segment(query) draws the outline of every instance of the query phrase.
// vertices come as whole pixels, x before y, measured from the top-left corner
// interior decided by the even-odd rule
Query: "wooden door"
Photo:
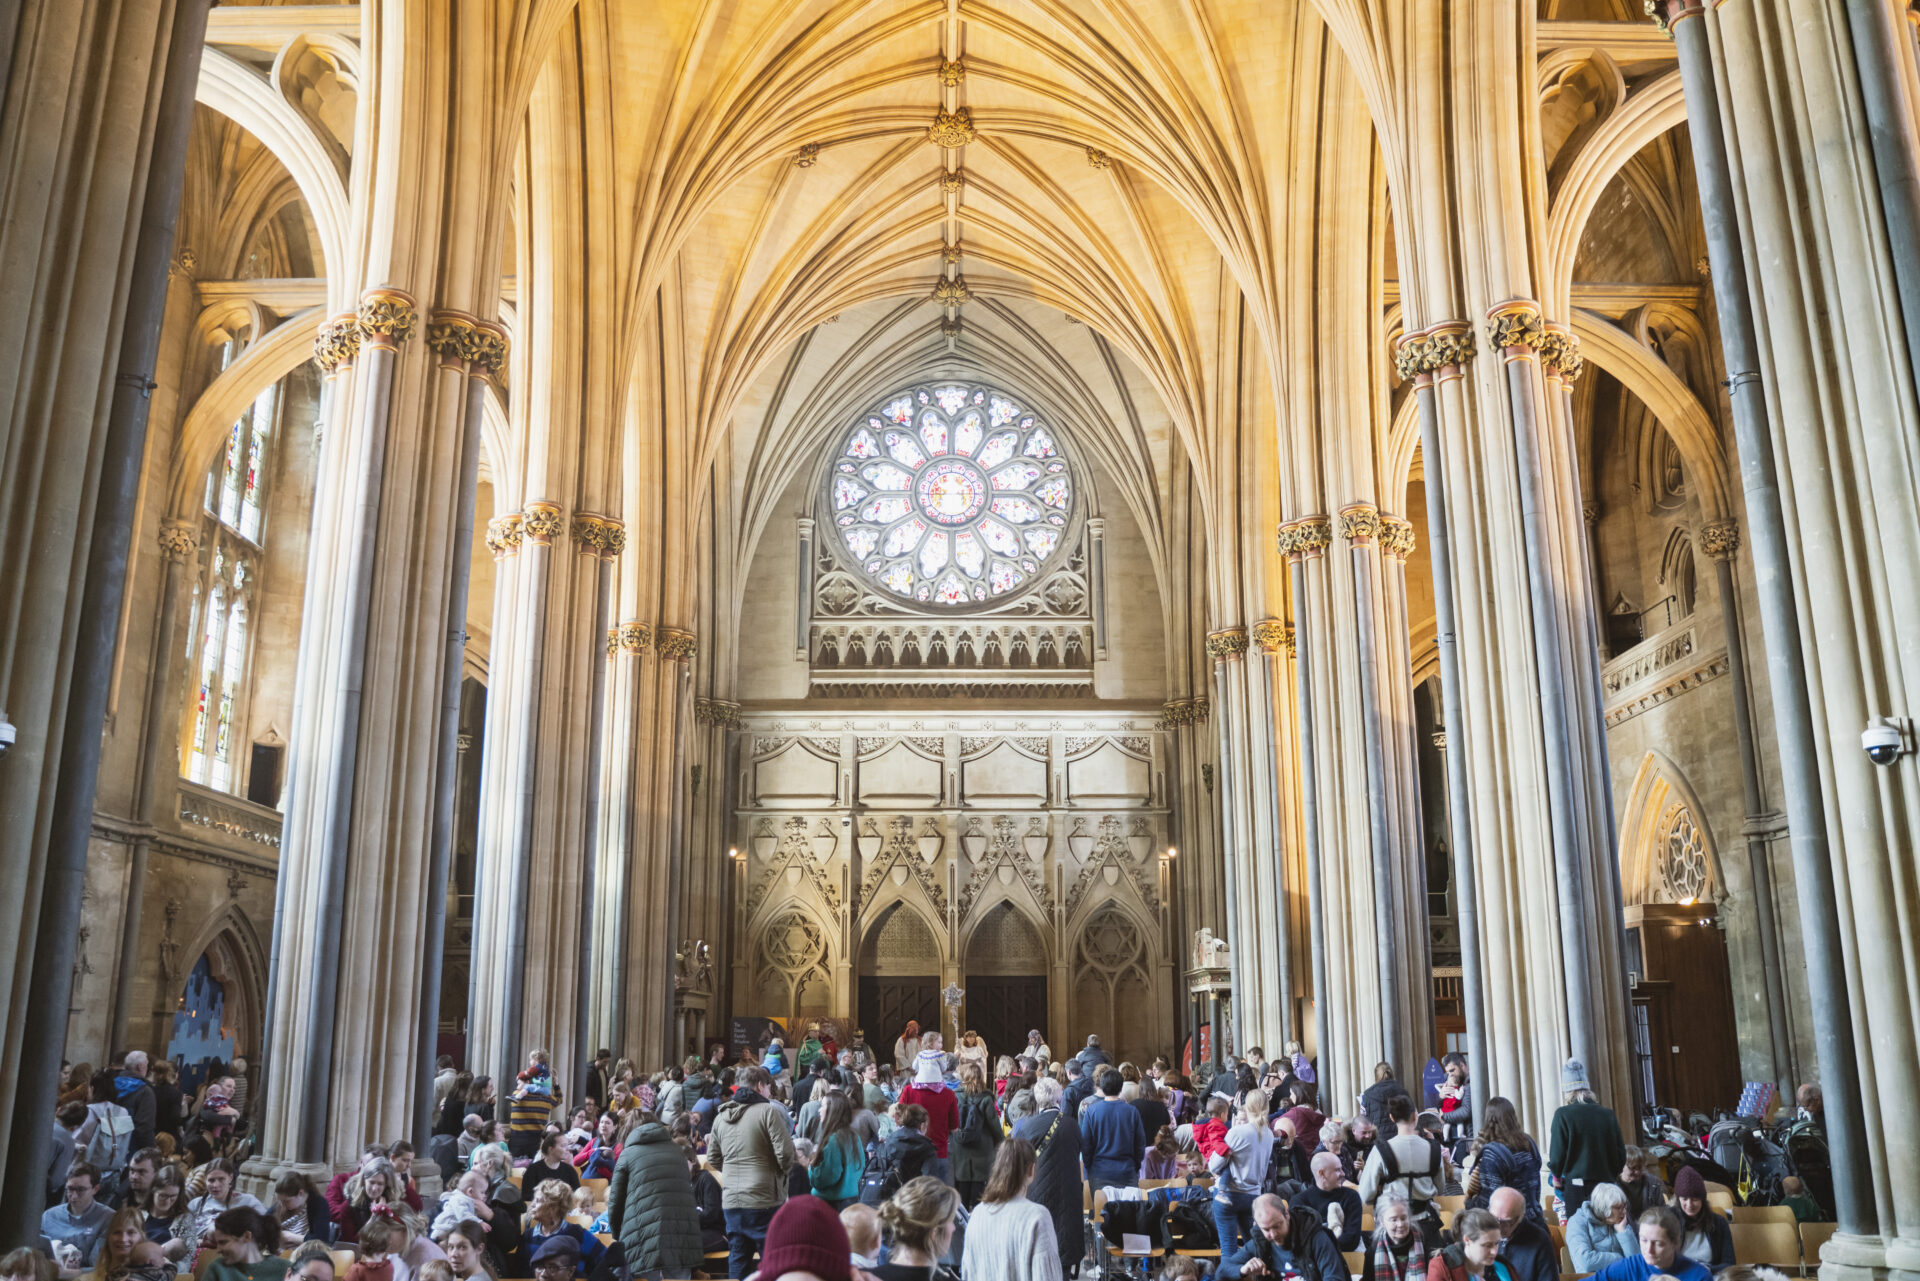
[[[1715,926],[1711,906],[1650,904],[1627,909],[1628,927],[1637,931],[1649,1000],[1651,1051],[1655,1081],[1668,1091],[1660,1103],[1687,1111],[1733,1110],[1739,1100],[1742,1086],[1729,964],[1724,933]]]
[[[890,1062],[893,1044],[909,1020],[916,1020],[923,1030],[940,1029],[939,980],[936,976],[862,976],[859,981],[859,1026],[865,1031],[867,1041],[881,1062]]]
[[[995,1060],[1002,1054],[1014,1054],[1027,1045],[1027,1033],[1034,1029],[1047,1030],[1047,984],[1043,976],[980,976],[968,976],[964,984],[966,1025],[980,1034]]]

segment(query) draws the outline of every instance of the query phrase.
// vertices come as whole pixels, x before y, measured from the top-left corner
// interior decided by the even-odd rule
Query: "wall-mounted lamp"
[[[737,847],[728,849],[728,858],[735,860],[740,860],[742,855],[739,849]]]
[[[1178,854],[1177,847],[1169,846],[1165,852],[1165,857],[1170,860],[1177,858]]]

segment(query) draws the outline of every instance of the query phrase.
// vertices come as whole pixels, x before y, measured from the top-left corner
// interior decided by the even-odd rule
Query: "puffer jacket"
[[[608,1194],[608,1229],[620,1240],[627,1267],[637,1272],[663,1268],[668,1275],[689,1275],[704,1259],[700,1220],[684,1150],[672,1140],[666,1125],[656,1122],[643,1125],[631,1134],[614,1167]]]
[[[788,1174],[796,1158],[785,1112],[749,1087],[738,1088],[733,1099],[717,1110],[708,1144],[708,1168],[721,1178],[726,1209],[764,1209],[778,1207],[785,1199]]]

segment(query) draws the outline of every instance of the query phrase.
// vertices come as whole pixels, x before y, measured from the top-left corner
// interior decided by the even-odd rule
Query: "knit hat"
[[[1571,1058],[1566,1061],[1561,1070],[1561,1090],[1563,1094],[1579,1090],[1591,1088],[1586,1066],[1580,1060]]]
[[[1704,1178],[1694,1166],[1686,1166],[1681,1169],[1674,1179],[1673,1190],[1676,1198],[1694,1198],[1704,1201],[1707,1195]]]
[[[850,1281],[852,1272],[849,1240],[840,1219],[827,1202],[813,1195],[791,1197],[777,1212],[768,1227],[759,1270],[761,1276],[775,1279],[789,1272],[811,1272],[826,1281]]]

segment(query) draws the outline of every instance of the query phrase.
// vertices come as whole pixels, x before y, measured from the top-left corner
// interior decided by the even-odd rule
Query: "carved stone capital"
[[[1274,654],[1285,648],[1291,650],[1292,630],[1278,619],[1266,619],[1254,623],[1250,629],[1251,643],[1264,654]]]
[[[607,517],[589,514],[577,514],[573,522],[572,535],[576,549],[579,553],[611,560],[624,549],[625,539],[624,527],[620,521]]]
[[[1210,701],[1202,697],[1176,699],[1163,704],[1163,716],[1158,723],[1158,728],[1166,730],[1204,722],[1210,714]]]
[[[1112,163],[1111,158],[1104,150],[1092,147],[1086,147],[1086,155],[1091,168],[1098,170],[1106,170],[1110,168]]]
[[[361,345],[357,313],[343,313],[322,323],[317,331],[314,344],[314,359],[326,376],[331,377],[341,369],[352,366]]]
[[[1601,513],[1601,508],[1599,502],[1590,500],[1584,503],[1582,509],[1584,523],[1590,530],[1598,524]]]
[[[475,328],[474,319],[464,313],[452,311],[442,311],[434,313],[427,326],[425,343],[440,358],[442,368],[464,369],[469,360]]]
[[[644,653],[651,643],[653,634],[650,626],[646,623],[634,621],[621,624],[617,630],[618,644],[621,651],[634,655]]]
[[[1328,518],[1316,516],[1285,523],[1280,527],[1278,544],[1280,552],[1288,557],[1305,559],[1323,554],[1331,544],[1332,524]]]
[[[672,661],[690,661],[698,650],[695,636],[690,632],[662,626],[657,629],[655,635],[655,648],[661,658]]]
[[[737,703],[719,699],[695,698],[694,703],[694,714],[698,723],[729,730],[741,728],[741,706]]]
[[[1457,371],[1472,361],[1476,351],[1473,327],[1466,321],[1446,321],[1431,327],[1426,331],[1425,368],[1437,374],[1449,369]]]
[[[517,553],[523,541],[523,517],[515,513],[490,520],[487,525],[486,544],[497,560],[505,559]]]
[[[357,314],[358,326],[363,340],[367,345],[397,347],[412,336],[417,320],[416,304],[409,295],[396,289],[376,288],[362,293]]]
[[[966,73],[963,60],[942,60],[939,65],[937,74],[940,82],[944,87],[957,87],[963,82]]]
[[[1207,653],[1218,662],[1244,656],[1249,646],[1248,630],[1244,627],[1233,627],[1210,632],[1205,641]]]
[[[1557,375],[1570,385],[1577,380],[1584,367],[1584,360],[1579,354],[1579,339],[1563,326],[1551,323],[1545,326],[1545,333],[1540,345],[1540,353],[1543,366],[1550,376]]]
[[[1361,503],[1342,508],[1338,515],[1340,534],[1350,545],[1362,547],[1370,545],[1381,534],[1381,518],[1378,509],[1369,504]]]
[[[1402,335],[1393,348],[1392,355],[1396,371],[1404,382],[1412,384],[1428,371],[1428,359],[1429,341],[1425,335],[1416,332]]]
[[[468,356],[472,372],[498,378],[504,368],[508,352],[508,340],[506,330],[496,323],[482,321],[475,324]]]
[[[1386,555],[1398,561],[1404,562],[1416,546],[1416,533],[1411,522],[1402,517],[1382,514],[1380,518],[1380,546]]]
[[[1700,0],[1645,0],[1643,10],[1661,30],[1671,36],[1672,28],[1683,19],[1704,16],[1704,7]]]
[[[1702,550],[1710,559],[1718,561],[1731,559],[1737,552],[1740,544],[1740,532],[1737,523],[1729,518],[1708,523],[1700,530],[1698,542]]]
[[[200,532],[198,523],[168,518],[162,522],[157,541],[164,558],[169,561],[183,563],[191,559],[198,546]]]
[[[945,306],[959,306],[969,301],[973,295],[963,276],[959,276],[949,279],[944,276],[935,281],[931,295],[934,300]]]
[[[523,512],[523,526],[525,537],[534,544],[547,545],[564,530],[564,525],[560,508],[555,504],[543,502],[529,502]]]
[[[929,142],[944,149],[964,146],[974,139],[975,131],[969,108],[962,106],[951,112],[939,109],[927,135]]]
[[[1546,336],[1544,321],[1536,304],[1526,300],[1515,300],[1491,309],[1488,314],[1488,336],[1491,346],[1506,352],[1510,358],[1523,353],[1538,351]]]

